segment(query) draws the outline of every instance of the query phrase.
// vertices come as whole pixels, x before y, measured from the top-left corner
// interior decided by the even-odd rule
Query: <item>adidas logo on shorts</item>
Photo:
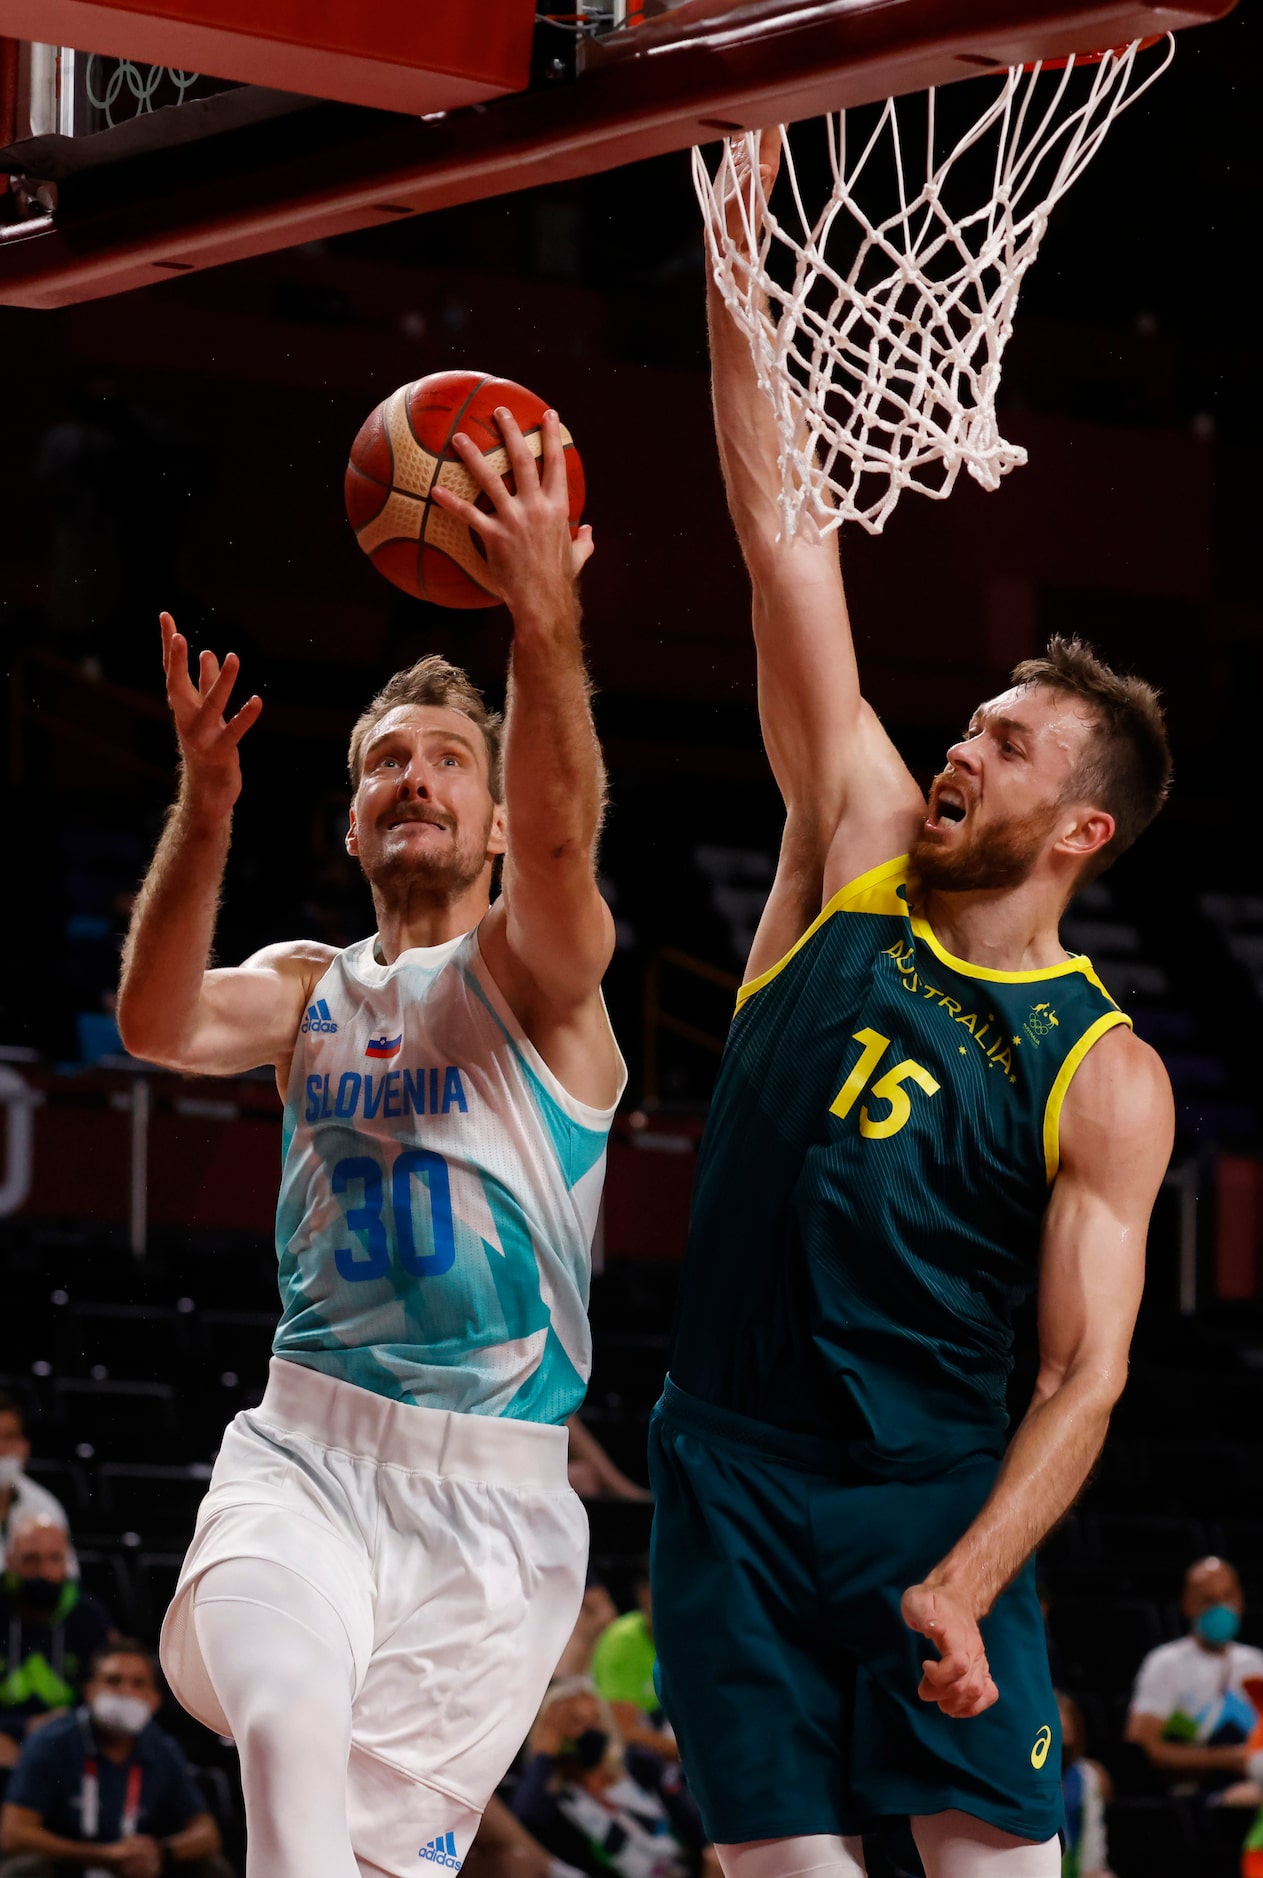
[[[300,1031],[305,1034],[309,1032],[326,1033],[337,1033],[338,1024],[332,1020],[329,1008],[325,1000],[320,999],[310,1006],[300,1026]]]
[[[461,1869],[462,1861],[457,1852],[453,1833],[449,1831],[445,1834],[440,1835],[419,1849],[418,1857],[430,1862],[456,1873]]]

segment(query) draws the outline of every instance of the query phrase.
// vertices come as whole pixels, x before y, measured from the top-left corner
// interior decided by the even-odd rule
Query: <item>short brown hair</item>
[[[1081,638],[1056,636],[1050,640],[1043,656],[1022,661],[1011,673],[1016,686],[1040,686],[1081,697],[1094,711],[1097,734],[1088,743],[1067,787],[1067,798],[1088,801],[1108,811],[1116,821],[1114,837],[1085,865],[1078,882],[1081,886],[1100,875],[1130,846],[1159,813],[1170,789],[1172,762],[1163,711],[1156,688],[1135,676],[1114,672]]]
[[[100,1673],[105,1663],[115,1657],[124,1655],[140,1659],[145,1663],[156,1690],[160,1687],[159,1667],[157,1658],[151,1647],[137,1638],[125,1636],[114,1636],[96,1649],[89,1660],[88,1671],[85,1681],[91,1681]]]
[[[353,789],[359,786],[364,748],[376,723],[391,710],[402,705],[432,706],[450,709],[465,715],[482,733],[487,753],[489,786],[495,802],[502,801],[501,751],[503,716],[488,710],[482,694],[463,670],[436,654],[420,658],[415,664],[394,674],[376,695],[353,726],[348,753],[348,766]]]

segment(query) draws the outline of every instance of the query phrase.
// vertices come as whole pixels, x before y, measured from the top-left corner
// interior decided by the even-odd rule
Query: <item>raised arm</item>
[[[728,502],[752,584],[760,715],[764,742],[788,814],[777,881],[747,969],[753,976],[784,954],[830,894],[861,872],[905,850],[925,813],[924,799],[861,691],[839,563],[837,533],[822,539],[807,522],[793,541],[780,538],[778,439],[771,406],[759,387],[747,339],[734,322],[708,269],[708,311],[715,427]],[[779,162],[779,132],[764,132],[759,151],[765,191],[769,191]],[[738,209],[730,202],[728,212],[736,233]]]
[[[595,851],[604,805],[604,768],[592,718],[581,638],[577,575],[592,552],[591,530],[585,526],[571,543],[564,452],[557,413],[544,416],[542,474],[509,410],[496,412],[515,485],[513,490],[462,433],[452,439],[468,469],[493,506],[490,515],[437,486],[434,499],[478,532],[487,553],[487,577],[512,613],[513,629],[503,760],[508,842],[501,895],[484,922],[480,937],[487,963],[530,1037],[567,1089],[595,1107],[614,1102],[621,1083],[621,1064],[601,1001],[600,984],[613,951],[613,920],[597,888]]]
[[[237,745],[263,708],[254,696],[229,721],[224,717],[239,666],[231,652],[220,666],[211,652],[200,654],[198,685],[189,676],[187,643],[165,612],[161,617],[167,688],[181,750],[180,788],[135,905],[124,950],[117,1013],[122,1040],[133,1055],[188,1073],[231,1074],[266,1065],[286,1066],[308,997],[331,955],[330,948],[301,942],[264,948],[239,968],[212,970],[209,964],[234,808],[242,784]]]
[[[1040,1369],[1032,1402],[1004,1457],[993,1490],[973,1524],[925,1581],[904,1594],[904,1621],[937,1645],[940,1660],[925,1663],[920,1695],[956,1717],[976,1715],[997,1699],[977,1624],[1078,1495],[1102,1447],[1111,1411],[1125,1384],[1128,1353],[1143,1286],[1145,1247],[1150,1213],[1170,1157],[1174,1125],[1170,1083],[1155,1052],[1122,1027],[1107,1032],[1088,1054],[1070,1086],[1061,1118],[1061,1163],[1044,1221],[1038,1303]]]

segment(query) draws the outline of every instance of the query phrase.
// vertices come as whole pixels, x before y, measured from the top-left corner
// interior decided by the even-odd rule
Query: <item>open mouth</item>
[[[946,821],[956,823],[962,822],[965,817],[965,809],[963,805],[952,800],[941,800],[937,806],[937,818],[941,821]]]

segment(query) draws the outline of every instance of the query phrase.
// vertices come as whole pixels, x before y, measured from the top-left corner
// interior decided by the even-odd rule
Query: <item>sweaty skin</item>
[[[1041,969],[1066,958],[1057,927],[1085,864],[1112,839],[1114,818],[1094,803],[1067,796],[1091,721],[1078,700],[1044,687],[1013,689],[981,705],[925,800],[861,690],[835,536],[781,538],[776,432],[769,404],[757,386],[749,350],[711,281],[708,302],[716,432],[729,503],[751,580],[762,735],[786,811],[777,874],[746,966],[747,983],[782,959],[837,890],[863,873],[907,851],[925,863],[918,908],[945,949],[965,962],[1007,972]],[[1142,1284],[1148,1219],[1172,1149],[1174,1118],[1169,1082],[1156,1053],[1127,1028],[1110,1029],[1090,1051],[1070,1086],[1061,1117],[1061,1161],[1043,1223],[1038,1298],[1040,1366],[1035,1394],[980,1514],[923,1583],[906,1589],[904,1620],[933,1645],[918,1693],[953,1717],[975,1716],[997,1700],[978,1622],[1081,1490],[1103,1442],[1110,1413],[1122,1389]],[[768,190],[779,160],[779,136],[766,133],[759,154]]]
[[[460,432],[452,441],[493,506],[490,515],[440,490],[434,498],[463,521],[474,517],[487,554],[486,578],[510,609],[514,627],[503,757],[505,801],[493,800],[482,733],[460,712],[436,706],[398,706],[374,726],[351,810],[347,850],[361,860],[372,886],[382,956],[389,963],[410,947],[437,945],[477,927],[484,960],[520,1024],[565,1088],[592,1107],[609,1106],[619,1087],[620,1063],[599,991],[613,947],[613,921],[597,889],[594,860],[605,786],[582,660],[576,578],[593,550],[590,528],[571,542],[563,449],[556,413],[545,415],[542,476],[510,412],[498,412],[516,494]],[[164,613],[162,629],[167,691],[180,745],[180,790],[134,911],[124,955],[118,1005],[119,1028],[131,1053],[191,1074],[230,1074],[270,1063],[283,1092],[301,1017],[334,949],[306,939],[263,947],[238,967],[212,969],[209,960],[235,802],[242,786],[238,746],[263,709],[257,696],[226,716],[240,661],[201,652],[196,685],[189,675],[187,643]],[[492,867],[504,855],[503,892],[491,905]]]

